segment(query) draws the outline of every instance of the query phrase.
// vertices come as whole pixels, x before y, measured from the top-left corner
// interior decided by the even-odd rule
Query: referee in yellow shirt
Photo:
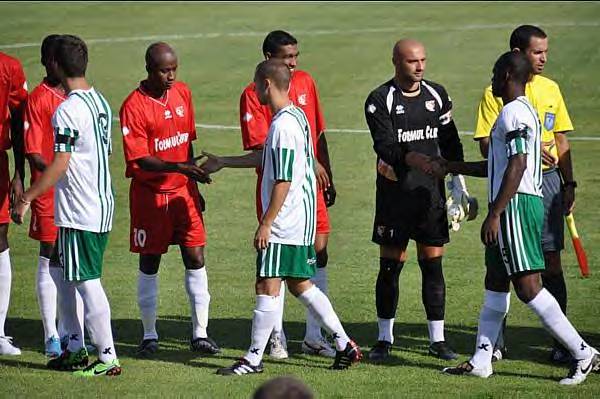
[[[537,111],[542,127],[543,192],[545,209],[542,242],[546,269],[542,274],[543,285],[557,300],[562,310],[566,315],[567,293],[561,263],[560,251],[564,249],[564,223],[563,216],[573,210],[577,184],[573,177],[573,172],[567,133],[574,129],[561,93],[557,83],[542,75],[547,58],[548,48],[548,39],[546,33],[538,27],[530,25],[521,25],[513,31],[510,38],[510,48],[514,51],[523,51],[533,66],[534,75],[526,86],[526,96]],[[501,98],[494,97],[490,85],[485,90],[478,109],[477,124],[474,139],[478,141],[482,156],[487,159],[490,131],[503,105]],[[556,363],[570,362],[570,354],[555,340],[550,359]],[[505,350],[503,331],[499,336],[494,353],[494,360],[500,360]]]

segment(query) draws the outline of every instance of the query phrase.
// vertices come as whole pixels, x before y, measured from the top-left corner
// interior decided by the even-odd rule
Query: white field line
[[[297,31],[293,31],[294,35],[301,36],[343,35],[354,34],[383,33],[404,32],[435,32],[509,29],[514,28],[515,24],[468,24],[470,25],[450,26],[433,26],[372,28],[354,29],[344,30],[340,29]],[[239,32],[223,32],[201,33],[179,34],[160,34],[139,36],[111,37],[86,39],[87,45],[96,44],[102,44],[121,43],[143,41],[158,41],[196,39],[208,39],[238,37],[264,37],[268,32],[264,31],[260,32],[256,31],[243,31]],[[600,21],[587,21],[583,22],[567,21],[562,22],[533,22],[532,24],[541,26],[545,28],[552,27],[600,27]],[[0,44],[0,49],[16,49],[34,47],[40,46],[40,42],[21,42],[23,43]]]

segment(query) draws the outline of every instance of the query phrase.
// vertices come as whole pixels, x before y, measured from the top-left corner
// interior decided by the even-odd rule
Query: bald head
[[[162,42],[152,43],[147,49],[145,57],[146,65],[146,70],[148,73],[147,84],[154,93],[159,96],[166,90],[170,89],[175,82],[178,63],[177,57],[173,48],[166,43]]]
[[[414,39],[403,39],[396,42],[393,48],[393,60],[398,60],[409,58],[414,58],[415,54],[420,53],[425,54],[425,49],[424,45],[420,42]],[[396,62],[394,61],[394,65]]]
[[[425,70],[426,60],[426,54],[424,45],[419,41],[412,39],[403,39],[396,42],[393,48],[392,61],[395,67],[396,72],[395,76],[398,82],[402,85],[404,90],[411,90],[418,88],[418,84],[423,78]]]
[[[157,42],[152,44],[147,48],[145,56],[146,65],[147,69],[153,69],[162,62],[166,59],[176,59],[177,58],[174,50],[171,46],[164,42]]]

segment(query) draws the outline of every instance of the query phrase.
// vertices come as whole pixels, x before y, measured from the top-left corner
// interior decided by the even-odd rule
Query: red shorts
[[[8,166],[8,156],[6,151],[0,151],[0,224],[5,224],[10,222],[9,204],[10,200],[10,180]]]
[[[329,234],[331,230],[327,207],[325,202],[323,190],[319,189],[317,191],[317,219],[316,234]],[[258,179],[256,189],[256,212],[257,218],[259,222],[262,215],[262,209],[260,187],[260,181]]]
[[[187,247],[193,247],[204,246],[206,242],[206,235],[203,222],[199,194],[194,182],[190,182],[176,191],[167,193],[156,193],[146,186],[132,180],[130,188],[130,214],[131,218],[130,235],[130,251],[136,253],[155,255],[166,253],[169,245],[175,244]]]
[[[49,242],[53,243],[56,241],[58,229],[54,223],[54,189],[50,189],[41,196],[32,201],[31,208],[31,216],[29,232],[29,237],[42,242]]]

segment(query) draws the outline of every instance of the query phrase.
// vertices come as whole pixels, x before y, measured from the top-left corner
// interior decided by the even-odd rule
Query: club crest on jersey
[[[249,122],[253,117],[254,116],[250,113],[248,112],[247,111],[243,117],[243,119],[245,122]]]
[[[172,114],[170,110],[165,110],[164,112],[164,116],[165,120],[170,119],[172,119]]]
[[[546,112],[544,118],[544,126],[547,131],[551,131],[554,129],[555,121],[555,115],[554,113]]]
[[[403,114],[405,113],[403,105],[397,105],[396,108],[396,115]]]
[[[428,111],[433,112],[435,111],[435,100],[427,100],[429,101],[425,101],[425,107]]]
[[[297,100],[299,105],[305,106],[307,105],[306,94],[302,94],[300,95],[299,95]]]
[[[376,106],[373,104],[369,104],[367,108],[367,112],[368,112],[372,114],[374,114],[376,110]]]
[[[177,106],[175,110],[175,113],[180,117],[184,117],[184,107],[182,106]]]

